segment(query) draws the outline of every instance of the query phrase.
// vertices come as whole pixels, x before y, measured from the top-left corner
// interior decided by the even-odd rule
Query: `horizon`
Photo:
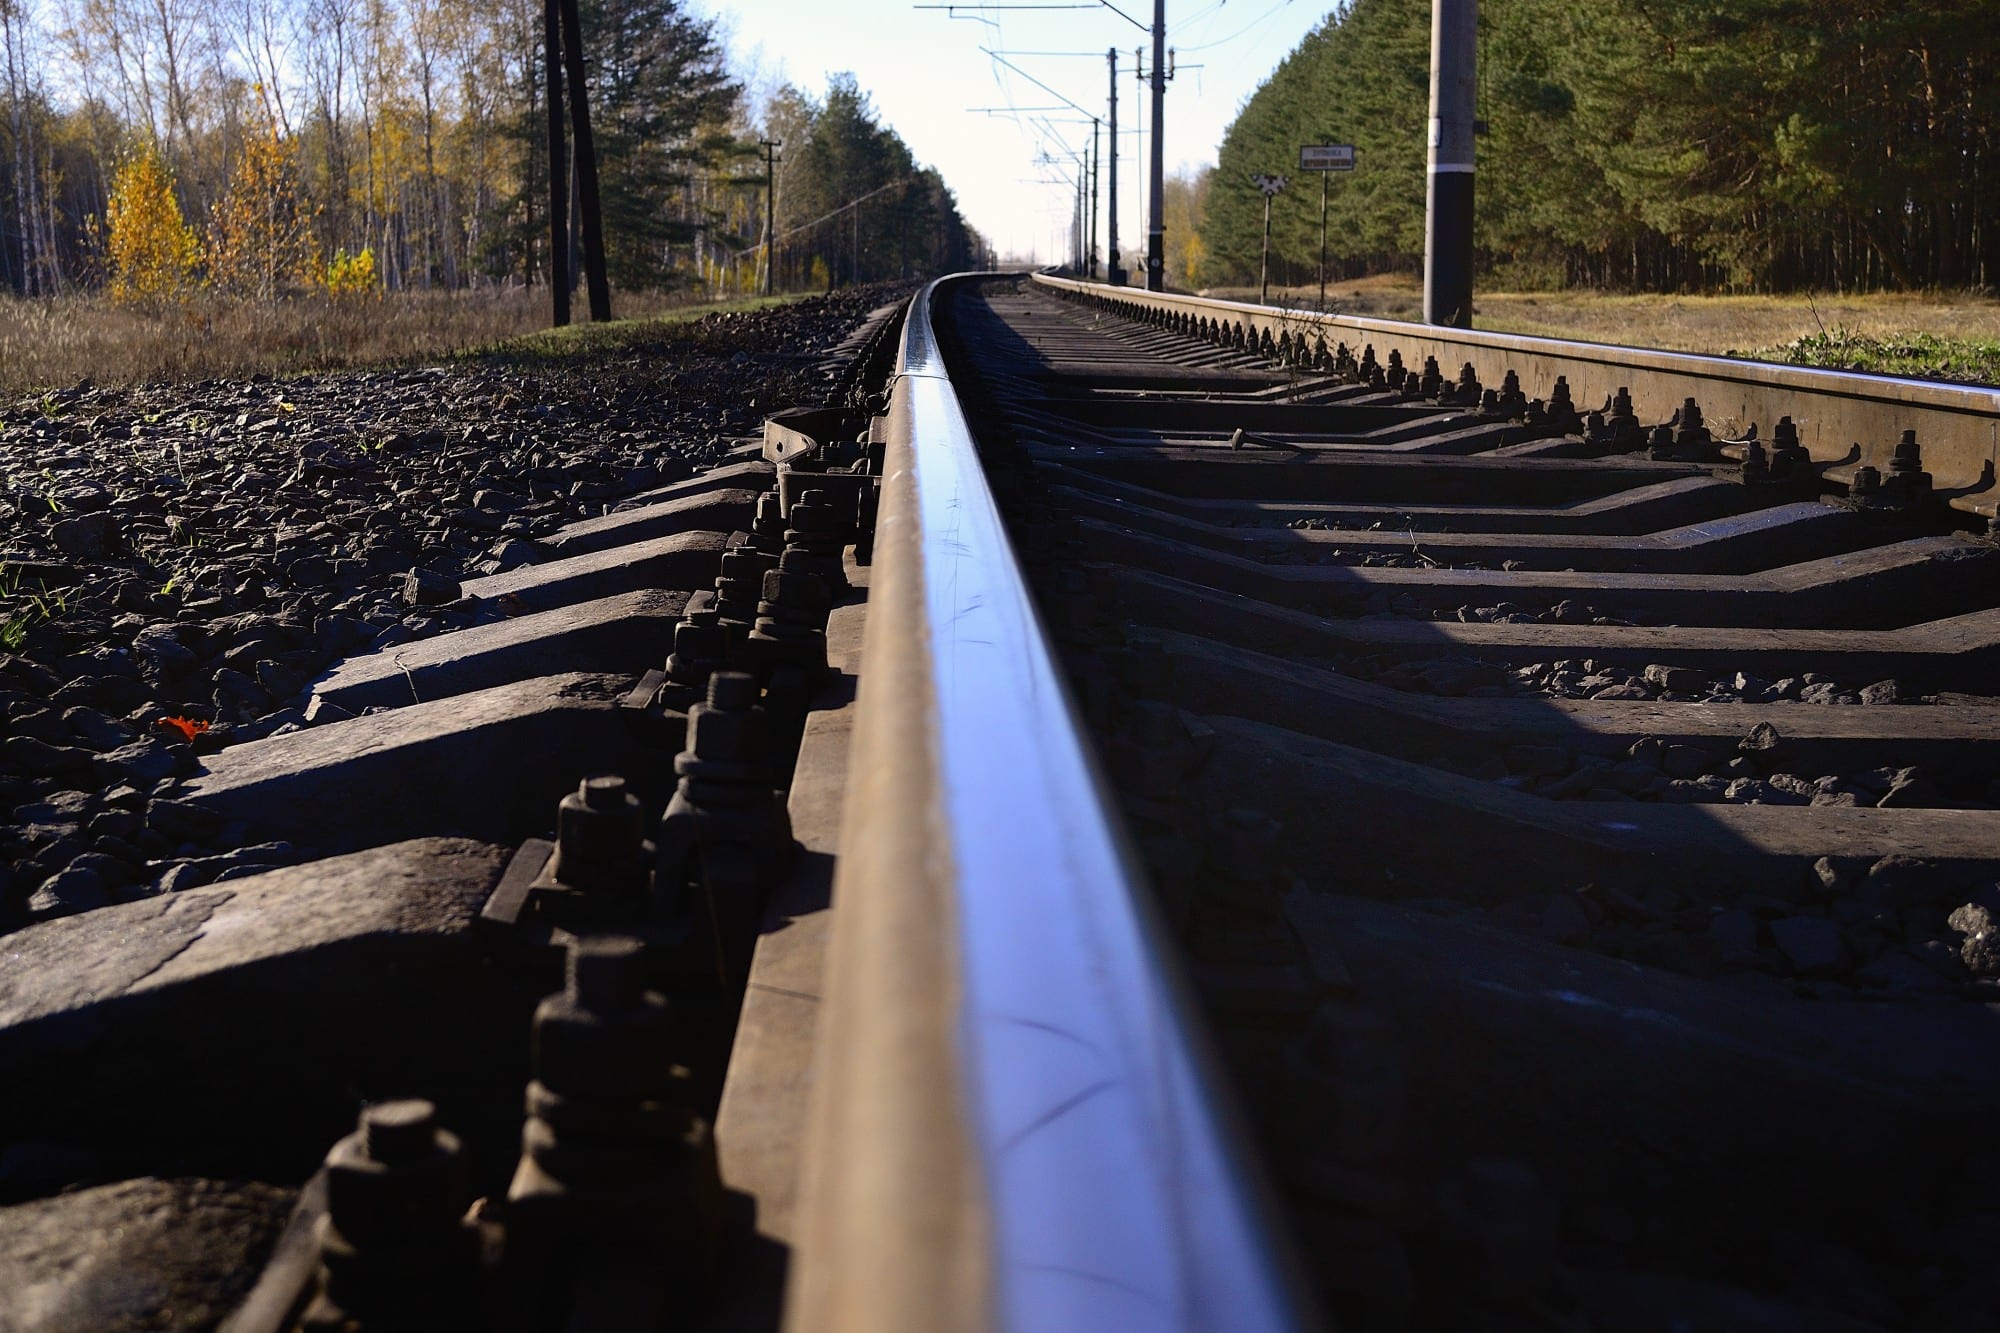
[[[852,72],[883,123],[902,137],[919,163],[939,170],[966,220],[1004,257],[1037,262],[1059,261],[1067,252],[1074,189],[1059,173],[1076,169],[1074,153],[1087,147],[1092,129],[1078,108],[1106,115],[1109,77],[1106,50],[1119,49],[1120,201],[1118,226],[1125,265],[1144,253],[1145,165],[1138,128],[1148,116],[1149,90],[1139,85],[1132,68],[1134,48],[1149,40],[1134,22],[1145,10],[1078,3],[1053,12],[998,3],[919,9],[915,4],[868,0],[840,7],[801,7],[773,0],[695,0],[697,11],[717,19],[733,69],[755,107],[786,82],[817,98],[833,73]],[[1182,18],[1167,10],[1167,44],[1177,52],[1176,77],[1166,86],[1165,113],[1167,175],[1185,175],[1215,164],[1216,151],[1242,104],[1333,8],[1294,0],[1248,5],[1209,0]],[[1104,248],[1104,186],[1100,184],[1100,254]],[[1037,160],[1064,152],[1072,156],[1053,164]]]

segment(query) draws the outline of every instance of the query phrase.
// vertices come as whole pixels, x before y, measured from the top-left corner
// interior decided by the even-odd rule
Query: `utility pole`
[[[1109,135],[1110,158],[1108,179],[1107,246],[1107,280],[1113,285],[1125,285],[1125,273],[1121,267],[1118,240],[1118,205],[1117,164],[1118,160],[1117,81],[1117,48],[1107,50],[1107,58],[1110,68]]]
[[[1100,122],[1093,116],[1092,121],[1093,131],[1090,154],[1090,185],[1087,266],[1088,276],[1094,280],[1097,275],[1097,258],[1098,180],[1101,163],[1101,146],[1099,136]]]
[[[589,112],[578,0],[560,0],[574,153],[582,225],[583,259],[592,321],[607,322],[612,318],[607,274],[597,164]]]
[[[1082,277],[1086,270],[1086,219],[1088,191],[1084,170],[1086,165],[1083,154],[1079,153],[1077,157],[1078,174],[1075,188],[1074,221],[1076,263],[1075,272]]]
[[[1087,174],[1088,164],[1087,150],[1076,153],[1077,173],[1074,210],[1075,216],[1077,264],[1076,272],[1079,277],[1086,276],[1089,264],[1088,241],[1088,216],[1089,194]]]
[[[549,234],[548,274],[552,296],[552,325],[559,328],[570,323],[569,235],[568,228],[569,196],[564,117],[561,0],[544,0],[546,135],[548,175],[547,199]]]
[[[1477,45],[1477,0],[1433,0],[1424,318],[1430,324],[1470,328],[1472,300],[1475,132],[1474,122]]]
[[[1081,276],[1079,227],[1081,215],[1080,193],[1078,183],[1072,180],[1072,199],[1071,216],[1068,223],[1067,232],[1068,253],[1065,265],[1072,275]]]
[[[1165,0],[1155,0],[1152,33],[1153,56],[1151,117],[1152,131],[1150,173],[1150,216],[1147,258],[1147,290],[1156,292],[1164,290],[1164,243],[1163,188],[1164,164],[1163,111],[1166,76],[1166,51]],[[1462,0],[1469,8],[1474,0]],[[1441,5],[1448,0],[1435,0]]]
[[[760,140],[765,155],[767,172],[765,250],[765,269],[762,287],[763,295],[770,296],[773,290],[775,259],[774,209],[775,203],[775,150],[782,146],[782,141]]]

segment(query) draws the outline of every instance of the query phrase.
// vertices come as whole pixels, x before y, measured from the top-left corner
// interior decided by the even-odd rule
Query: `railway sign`
[[[1349,171],[1355,168],[1356,148],[1349,144],[1303,145],[1300,150],[1299,169],[1309,171]]]
[[[1251,181],[1264,197],[1263,244],[1260,279],[1260,303],[1268,304],[1268,263],[1271,229],[1272,201],[1288,184],[1288,176],[1257,173],[1252,175]]]

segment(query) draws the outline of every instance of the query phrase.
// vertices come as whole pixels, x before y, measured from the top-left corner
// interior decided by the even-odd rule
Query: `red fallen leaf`
[[[157,725],[161,728],[179,732],[188,743],[192,743],[201,734],[210,729],[209,722],[183,717],[173,716],[160,719]]]

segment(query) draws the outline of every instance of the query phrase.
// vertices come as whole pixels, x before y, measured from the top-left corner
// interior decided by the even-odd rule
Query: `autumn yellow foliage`
[[[1170,286],[1189,289],[1198,288],[1208,277],[1208,249],[1202,238],[1202,229],[1207,209],[1213,169],[1204,168],[1190,175],[1183,173],[1164,180],[1163,204],[1166,238],[1165,255],[1167,280]]]
[[[328,262],[320,276],[320,283],[331,296],[348,296],[368,293],[377,290],[377,276],[375,255],[372,247],[365,247],[352,255],[342,249]]]
[[[211,216],[207,257],[210,281],[220,289],[266,301],[321,278],[317,247],[311,228],[312,213],[297,184],[296,148],[269,119],[247,137],[227,190]]]
[[[107,257],[113,298],[126,302],[152,302],[178,298],[189,289],[202,252],[196,236],[184,220],[174,193],[171,173],[155,146],[148,145],[129,156],[118,168],[108,205]]]

